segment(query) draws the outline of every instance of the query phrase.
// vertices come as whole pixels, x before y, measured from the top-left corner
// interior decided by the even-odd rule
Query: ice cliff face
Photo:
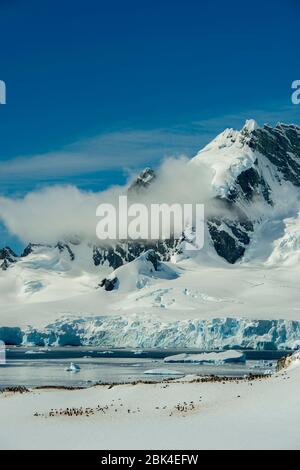
[[[197,320],[175,321],[167,323],[142,316],[135,316],[128,318],[122,316],[104,317],[64,318],[42,329],[38,329],[30,327],[23,330],[19,328],[0,328],[0,339],[7,344],[18,345],[53,346],[78,346],[82,345],[91,346],[115,347],[144,348],[197,348],[205,350],[244,348],[263,350],[296,349],[300,347],[300,322],[279,320],[254,320],[227,318],[217,318],[210,320]]]

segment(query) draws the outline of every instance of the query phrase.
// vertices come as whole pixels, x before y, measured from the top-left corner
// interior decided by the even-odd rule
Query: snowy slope
[[[100,276],[84,273],[76,277],[50,275],[46,278],[49,284],[42,289],[25,295],[20,286],[16,296],[12,295],[13,272],[12,268],[3,286],[11,295],[1,295],[0,300],[1,319],[0,338],[7,342],[20,343],[69,345],[90,344],[94,345],[140,347],[195,347],[210,349],[226,347],[283,348],[297,348],[300,344],[300,326],[299,315],[300,293],[298,284],[299,268],[293,268],[293,277],[289,266],[280,268],[244,266],[200,266],[197,261],[185,260],[176,265],[177,279],[161,279],[149,278],[149,283],[135,287],[136,277],[133,275],[134,289],[121,288],[110,292],[98,287]],[[38,273],[39,277],[44,279],[44,273]]]
[[[244,171],[252,167],[257,157],[252,149],[248,146],[249,134],[259,126],[255,121],[251,120],[246,122],[244,128],[240,131],[232,129],[227,129],[218,136],[210,143],[205,147],[191,160],[190,164],[192,165],[200,163],[204,163],[212,168],[214,176],[212,182],[212,184],[217,194],[222,197],[226,197],[228,193],[235,183],[238,176]]]
[[[204,164],[212,169],[213,175],[212,184],[217,195],[222,198],[233,201],[239,198],[239,203],[243,205],[254,202],[254,207],[260,198],[268,203],[279,203],[281,193],[299,185],[300,175],[296,173],[300,164],[300,128],[292,126],[278,125],[274,128],[265,126],[261,129],[255,121],[249,120],[239,132],[228,128],[203,149],[190,161],[190,165]],[[279,154],[278,158],[274,158],[275,154]],[[257,198],[253,201],[254,195]]]
[[[18,260],[10,269],[0,274],[0,286],[1,302],[5,300],[16,304],[30,302],[44,302],[67,298],[82,293],[90,291],[92,287],[96,285],[98,276],[96,267],[92,264],[91,248],[85,245],[80,245],[76,246],[72,246],[72,251],[67,249],[62,250],[58,247],[36,246],[31,253],[27,256]]]
[[[281,236],[273,242],[272,247],[273,249],[267,261],[267,265],[274,266],[282,265],[290,267],[290,268],[299,266],[300,260],[300,214],[298,213],[296,217],[291,217],[283,220],[283,232]]]
[[[131,292],[137,289],[141,289],[147,286],[148,287],[156,280],[162,279],[171,280],[176,279],[178,276],[175,269],[160,261],[159,257],[154,250],[149,250],[140,256],[135,260],[121,267],[116,270],[100,283],[100,287],[104,287],[108,291],[119,289],[126,293]]]

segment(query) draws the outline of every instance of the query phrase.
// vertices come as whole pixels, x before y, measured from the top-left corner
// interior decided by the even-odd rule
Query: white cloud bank
[[[11,234],[15,235],[24,242],[45,243],[53,244],[60,240],[71,240],[78,237],[96,243],[96,227],[99,220],[96,216],[96,209],[100,203],[109,203],[118,208],[118,197],[127,192],[127,187],[114,187],[106,191],[97,193],[82,191],[73,186],[53,186],[29,193],[24,198],[10,198],[4,197],[0,198],[0,217]],[[139,195],[136,200],[131,202],[142,202],[148,205],[152,203],[208,203],[212,195],[210,182],[212,177],[206,167],[187,165],[187,158],[167,159],[158,170],[158,177],[153,183],[151,190],[143,196]]]

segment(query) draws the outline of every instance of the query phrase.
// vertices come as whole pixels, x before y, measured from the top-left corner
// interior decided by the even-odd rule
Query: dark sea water
[[[278,359],[286,355],[286,351],[245,351],[247,361],[244,363],[217,365],[178,364],[163,363],[163,359],[168,356],[184,352],[191,353],[204,352],[197,350],[139,350],[117,349],[105,350],[100,348],[78,347],[50,348],[27,348],[15,347],[7,349],[6,356],[6,364],[0,366],[0,388],[20,386],[33,387],[50,386],[87,387],[97,383],[123,383],[144,380],[160,381],[173,376],[171,375],[150,375],[143,373],[148,370],[163,369],[174,372],[174,377],[180,377],[175,373],[179,373],[183,376],[190,374],[238,377],[251,374],[263,374],[267,371],[274,370]],[[70,372],[66,371],[72,361],[81,367],[78,372]]]

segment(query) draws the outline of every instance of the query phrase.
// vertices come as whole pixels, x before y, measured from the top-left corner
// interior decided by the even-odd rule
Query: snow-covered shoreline
[[[300,406],[299,392],[300,378],[299,353],[285,362],[289,367],[280,371],[272,377],[255,380],[239,380],[208,382],[195,381],[195,376],[182,379],[154,384],[119,385],[114,387],[99,386],[83,390],[54,390],[50,389],[34,390],[22,394],[9,392],[0,394],[0,414],[1,418],[0,437],[0,449],[7,449],[191,449],[300,449],[299,438]]]

